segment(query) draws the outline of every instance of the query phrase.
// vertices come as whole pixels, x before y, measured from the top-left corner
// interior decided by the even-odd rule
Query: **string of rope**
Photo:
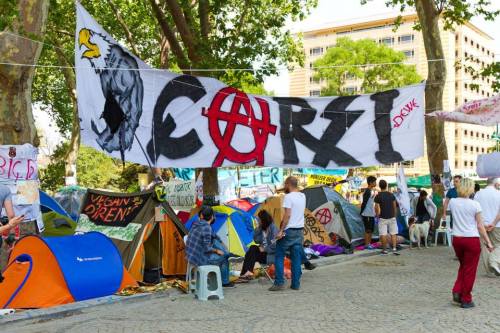
[[[326,66],[315,66],[309,67],[309,70],[342,68],[346,67],[359,68],[374,66],[409,65],[413,65],[425,63],[446,61],[447,60],[454,60],[457,58],[455,57],[423,60],[418,62],[390,62],[380,63],[358,64],[349,64]],[[202,68],[196,69],[191,68],[187,69],[179,69],[184,72],[212,72],[235,71],[248,71],[257,72],[262,71],[265,69],[243,68]],[[67,49],[48,43],[40,41],[24,36],[6,31],[3,33],[27,40],[56,48],[69,52],[73,52],[74,50]],[[33,64],[11,63],[6,63],[2,62],[1,65],[24,66],[28,66],[52,68],[68,68],[75,69],[77,68],[74,66],[44,65]],[[163,69],[150,68],[148,69],[122,69],[102,67],[97,69],[104,70],[104,69],[123,70],[154,71],[162,71]],[[473,57],[477,59],[491,58],[491,56],[486,55],[484,56]],[[278,71],[286,70],[290,71],[288,67],[277,67]],[[500,55],[500,53],[495,53],[492,55]],[[306,69],[308,68],[302,67],[299,69]],[[458,60],[463,60],[462,58],[458,58]]]

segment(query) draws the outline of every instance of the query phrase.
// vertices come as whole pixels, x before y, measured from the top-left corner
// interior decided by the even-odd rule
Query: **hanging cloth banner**
[[[411,205],[406,178],[404,173],[404,169],[401,164],[396,174],[397,182],[397,192],[395,196],[398,202],[402,216],[410,216],[410,209]],[[415,214],[415,212],[412,213]]]
[[[441,120],[482,125],[487,126],[492,126],[500,123],[500,93],[499,95],[484,99],[467,102],[453,112],[437,111],[426,115],[432,117],[436,117]]]
[[[241,165],[328,168],[328,169],[383,165],[422,157],[424,150],[424,84],[389,90],[369,95],[309,98],[256,96],[246,94],[215,79],[180,74],[164,70],[154,70],[119,44],[77,3],[77,18],[75,55],[78,101],[82,143],[127,161],[159,167],[215,167]]]

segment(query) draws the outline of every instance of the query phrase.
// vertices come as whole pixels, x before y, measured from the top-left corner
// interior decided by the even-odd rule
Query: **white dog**
[[[417,242],[418,247],[419,249],[421,248],[420,243],[422,238],[424,238],[424,244],[425,248],[428,248],[427,242],[430,228],[430,221],[426,221],[420,224],[414,222],[412,223],[410,222],[409,230],[410,242],[410,250],[412,247],[413,242]]]

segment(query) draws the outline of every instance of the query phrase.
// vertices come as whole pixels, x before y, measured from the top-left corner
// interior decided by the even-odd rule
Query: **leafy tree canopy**
[[[346,83],[350,80],[358,80],[362,82],[360,87],[362,93],[370,93],[408,85],[420,82],[422,79],[417,73],[414,65],[400,64],[406,60],[404,52],[396,51],[384,45],[380,45],[371,39],[365,39],[354,41],[348,37],[338,38],[335,46],[329,47],[325,55],[314,62],[315,71],[314,80],[326,80],[326,85],[321,92],[322,95],[346,95],[360,93],[360,91],[346,91]],[[363,66],[367,64],[377,64],[372,66]]]

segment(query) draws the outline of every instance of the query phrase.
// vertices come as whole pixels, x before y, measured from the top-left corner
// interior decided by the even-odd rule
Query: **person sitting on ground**
[[[194,222],[189,233],[186,244],[186,256],[189,263],[196,266],[211,265],[215,265],[220,267],[223,287],[234,287],[234,283],[230,282],[229,277],[229,264],[228,259],[231,255],[226,251],[224,251],[223,244],[219,237],[212,230],[211,225],[215,220],[214,212],[212,208],[204,205],[199,213],[200,219]]]
[[[272,216],[265,210],[261,210],[258,214],[259,222],[259,226],[254,230],[253,235],[254,242],[258,245],[251,245],[247,252],[246,252],[240,276],[242,278],[252,278],[255,263],[258,262],[261,264],[270,264],[274,263],[274,257],[276,245],[276,236],[279,230],[274,223]]]

